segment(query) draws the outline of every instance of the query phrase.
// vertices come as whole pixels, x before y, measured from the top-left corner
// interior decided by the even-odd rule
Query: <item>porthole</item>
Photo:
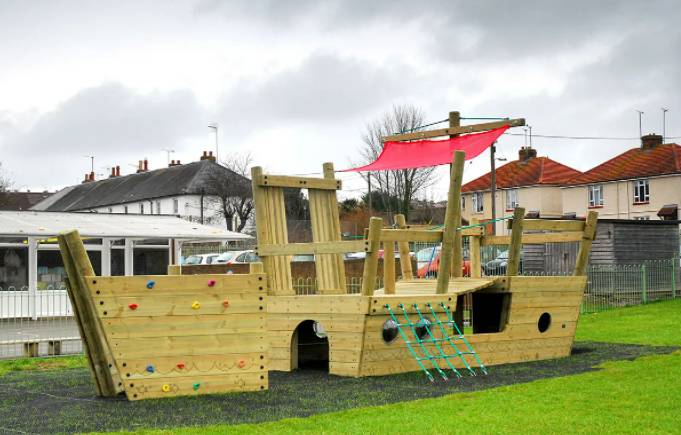
[[[540,333],[542,333],[546,332],[549,328],[551,324],[551,316],[548,312],[544,312],[539,318],[537,326]]]
[[[392,319],[388,319],[383,325],[382,330],[382,335],[383,339],[386,343],[390,343],[397,337],[398,333],[398,327],[396,322]]]
[[[318,338],[326,338],[327,334],[321,323],[317,322],[313,322],[313,330],[315,334]]]
[[[419,339],[422,339],[428,336],[428,330],[429,330],[432,323],[428,318],[424,318],[415,324],[415,330],[416,334]]]

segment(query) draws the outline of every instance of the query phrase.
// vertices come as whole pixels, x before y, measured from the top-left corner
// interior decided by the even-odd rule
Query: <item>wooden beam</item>
[[[381,138],[383,142],[394,141],[404,141],[426,139],[444,136],[448,136],[486,131],[506,126],[516,127],[525,125],[525,119],[521,118],[477,124],[457,127],[452,127],[419,132],[407,133],[392,135]]]
[[[529,231],[535,230],[556,231],[576,231],[581,232],[584,230],[585,222],[580,220],[563,220],[541,219],[524,219],[524,230]],[[507,228],[512,228],[513,219],[509,219]]]
[[[472,236],[469,238],[470,254],[470,278],[481,278],[481,237],[477,236]],[[470,223],[473,224],[479,224],[479,218],[471,218]],[[482,229],[482,227],[474,227],[473,229]]]
[[[362,291],[362,295],[367,296],[372,296],[375,289],[378,264],[378,253],[380,245],[380,237],[383,224],[383,219],[376,217],[371,217],[369,225],[368,236],[365,242],[365,249],[367,253],[365,259],[363,272]]]
[[[263,257],[278,255],[327,254],[340,254],[350,252],[365,251],[365,240],[354,240],[352,241],[342,241],[320,242],[300,243],[278,244],[263,244],[255,247],[255,251],[258,256]]]
[[[586,269],[588,262],[592,243],[595,238],[598,218],[598,213],[594,211],[590,211],[586,219],[583,235],[577,256],[574,274],[576,276],[586,275]]]
[[[454,271],[455,278],[461,276],[461,249],[460,240],[458,252],[456,252],[456,241],[457,237],[460,239],[460,233],[457,229],[459,225],[461,217],[461,186],[462,182],[465,157],[465,152],[461,151],[455,151],[453,163],[451,168],[447,207],[446,209],[444,223],[445,227],[443,233],[441,254],[439,266],[436,293],[441,294],[447,293],[452,263],[454,267],[459,269]]]
[[[396,274],[395,265],[395,256],[394,252],[395,248],[395,242],[383,242],[384,261],[383,264],[384,290],[384,294],[395,294],[395,283],[396,279],[395,274]]]
[[[261,174],[253,177],[253,182],[259,186],[266,187],[280,187],[295,188],[310,189],[333,190],[340,190],[342,187],[342,181],[331,178],[319,178],[303,177],[276,175],[265,175]]]
[[[403,242],[441,242],[443,235],[443,230],[414,230],[404,229],[406,230],[398,229],[383,229],[381,232],[380,237],[382,241]]]
[[[521,207],[516,207],[513,216],[514,223],[512,229],[511,238],[509,246],[509,257],[507,265],[506,276],[512,276],[517,275],[519,271],[520,260],[522,248],[523,226],[524,222],[525,209]]]
[[[402,280],[408,280],[413,279],[413,273],[410,254],[409,244],[407,240],[402,242],[398,242],[398,247],[400,255],[400,263],[402,274]],[[406,225],[406,220],[404,214],[396,214],[395,217],[395,225],[400,229],[405,229]]]
[[[522,244],[563,243],[581,241],[583,236],[583,232],[558,232],[554,233],[544,233],[522,234]],[[510,245],[512,236],[484,236],[480,239],[483,246],[494,245]]]

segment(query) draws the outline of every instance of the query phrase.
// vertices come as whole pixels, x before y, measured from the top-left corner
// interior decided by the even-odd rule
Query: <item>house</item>
[[[110,213],[150,215],[176,215],[193,222],[225,226],[225,216],[222,212],[219,197],[210,193],[228,188],[232,184],[237,190],[250,192],[250,180],[215,162],[213,154],[204,152],[199,161],[183,164],[174,160],[165,168],[149,170],[147,160],[140,161],[137,173],[121,176],[119,167],[112,168],[111,175],[107,179],[95,181],[93,173],[87,174],[81,184],[65,188],[32,207],[32,210],[45,211]],[[238,216],[233,216],[231,225],[226,228],[238,228]]]
[[[585,216],[588,210],[597,210],[602,219],[678,220],[678,206],[681,202],[681,146],[673,143],[663,144],[662,135],[650,134],[641,138],[641,146],[627,151],[573,178],[569,184],[561,188],[562,194],[563,212],[567,215]]]
[[[45,191],[43,192],[19,191],[15,190],[13,191],[6,191],[0,192],[0,211],[15,211],[28,210],[38,203],[44,200],[54,193]]]
[[[560,187],[566,185],[568,181],[582,173],[547,157],[537,157],[536,149],[529,147],[522,147],[519,152],[519,158],[496,169],[496,218],[512,214],[515,207],[521,204],[534,217],[549,218],[562,216],[563,212]],[[462,217],[467,220],[476,218],[482,221],[492,219],[491,172],[462,185]],[[496,234],[507,234],[508,230],[505,222],[496,222]]]

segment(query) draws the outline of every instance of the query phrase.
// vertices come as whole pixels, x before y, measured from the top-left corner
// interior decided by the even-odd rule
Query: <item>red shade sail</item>
[[[424,140],[408,142],[385,142],[382,152],[373,163],[360,167],[343,170],[356,172],[365,171],[372,171],[406,169],[425,167],[447,164],[452,162],[454,151],[461,150],[466,152],[466,160],[473,159],[492,145],[509,127],[505,126],[496,129],[480,133],[468,134],[445,140]]]

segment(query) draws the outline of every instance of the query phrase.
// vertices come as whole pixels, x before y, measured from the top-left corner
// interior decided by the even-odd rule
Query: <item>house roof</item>
[[[577,176],[571,180],[570,184],[582,184],[598,182],[631,179],[660,175],[681,173],[681,146],[671,143],[656,146],[652,148],[643,149],[639,147],[631,149]]]
[[[220,227],[210,226],[187,221],[175,216],[145,215],[94,213],[18,211],[0,211],[0,236],[37,236],[52,237],[62,232],[77,229],[82,236],[87,237],[152,238],[168,238],[190,240],[239,240],[253,238],[245,234],[229,231]]]
[[[46,211],[72,211],[87,210],[104,206],[115,205],[162,197],[190,194],[199,194],[203,191],[209,191],[212,183],[216,180],[223,182],[237,181],[242,182],[249,182],[245,178],[238,175],[231,170],[209,160],[201,161],[133,174],[125,176],[115,177],[68,187],[60,191],[36,205],[31,209]]]
[[[0,211],[17,210],[27,210],[36,204],[44,200],[53,194],[53,192],[37,192],[8,191],[4,192],[0,192]]]
[[[508,163],[496,169],[496,182],[497,188],[510,188],[537,185],[565,185],[571,179],[582,173],[547,157],[533,157],[526,160],[516,160]],[[491,172],[462,185],[462,192],[481,191],[491,189]]]

